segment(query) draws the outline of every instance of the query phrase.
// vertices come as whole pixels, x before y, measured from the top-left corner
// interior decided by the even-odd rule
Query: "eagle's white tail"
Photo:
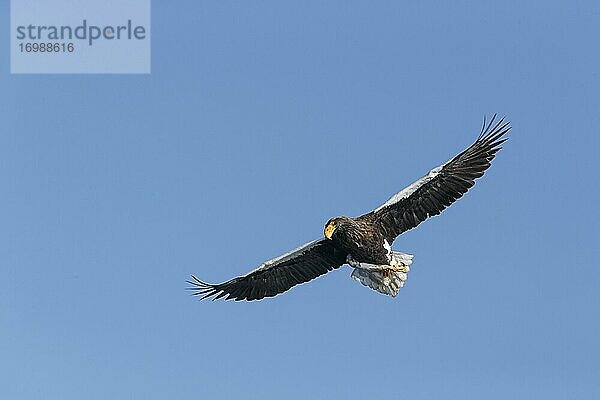
[[[412,261],[413,255],[397,252],[392,252],[395,263],[395,265],[378,265],[361,263],[352,264],[355,268],[352,273],[351,277],[364,285],[369,287],[381,293],[395,297],[406,282]]]

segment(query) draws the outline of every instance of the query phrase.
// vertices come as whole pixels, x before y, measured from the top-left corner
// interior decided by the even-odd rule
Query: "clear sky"
[[[600,107],[600,3],[541,1],[380,2],[182,1],[177,4],[154,0],[152,12],[152,73],[148,75],[9,75],[8,28],[0,36],[0,110],[2,121],[0,137],[0,398],[5,399],[363,399],[368,398],[449,399],[591,399],[600,397],[598,186]],[[468,194],[445,212],[397,239],[393,248],[416,254],[408,282],[397,298],[385,297],[351,280],[348,266],[261,303],[199,302],[183,289],[190,273],[212,282],[224,281],[320,235],[326,220],[338,214],[355,216],[378,206],[388,197],[470,144],[477,136],[484,113],[507,114],[514,128],[490,170]],[[2,4],[0,22],[8,27],[8,6]]]

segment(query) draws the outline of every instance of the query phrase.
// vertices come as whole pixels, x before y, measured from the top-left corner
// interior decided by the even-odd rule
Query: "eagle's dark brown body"
[[[386,239],[379,229],[376,228],[371,220],[364,218],[360,218],[337,217],[331,219],[326,225],[331,223],[335,224],[336,228],[332,235],[331,239],[336,247],[347,254],[351,254],[353,259],[358,262],[365,263],[383,265],[388,264],[390,260],[388,248],[385,247]],[[392,244],[388,242],[388,247]]]

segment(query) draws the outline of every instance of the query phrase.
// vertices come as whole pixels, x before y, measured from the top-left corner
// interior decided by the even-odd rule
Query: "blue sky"
[[[326,2],[154,2],[152,12],[152,73],[148,75],[9,75],[8,28],[0,41],[0,106],[3,122],[0,137],[0,272],[0,397],[7,399],[162,399],[167,398],[322,399],[407,398],[414,399],[597,398],[600,394],[600,350],[597,183],[600,113],[599,2]],[[351,280],[347,266],[271,300],[250,303],[198,302],[184,290],[189,273],[216,283],[246,272],[263,261],[320,236],[326,219],[339,214],[356,216],[377,206],[388,197],[467,146],[478,134],[483,114],[505,113],[512,123],[511,138],[484,178],[457,204],[398,239],[393,247],[416,255],[408,283],[396,299],[380,295]],[[8,27],[8,6],[0,7],[0,20]]]

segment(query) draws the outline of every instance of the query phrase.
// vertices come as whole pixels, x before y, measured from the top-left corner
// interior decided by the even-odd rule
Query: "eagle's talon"
[[[410,267],[406,265],[401,264],[399,265],[390,265],[390,269],[391,269],[396,272],[400,272],[407,273],[410,271]]]

